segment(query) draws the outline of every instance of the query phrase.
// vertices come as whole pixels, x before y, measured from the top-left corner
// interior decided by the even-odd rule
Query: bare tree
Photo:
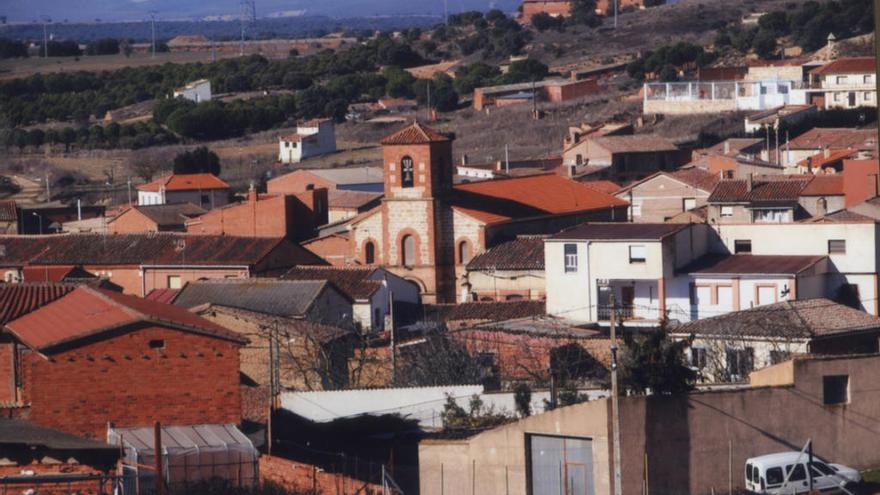
[[[157,175],[163,171],[170,170],[173,162],[173,155],[170,150],[154,149],[144,149],[136,152],[131,160],[129,165],[130,173],[138,177],[147,182],[151,181]]]

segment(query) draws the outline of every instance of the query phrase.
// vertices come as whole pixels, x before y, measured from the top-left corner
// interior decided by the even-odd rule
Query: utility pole
[[[618,26],[618,0],[614,0],[614,28],[615,30]]]
[[[874,17],[875,33],[877,33],[880,28],[880,4],[880,0],[873,0],[874,12]],[[877,126],[878,133],[877,148],[875,156],[875,159],[880,159],[880,105],[877,106],[878,118]],[[878,94],[880,94],[880,66],[875,66],[875,102]],[[880,37],[876,36],[874,37],[875,55],[880,47]]]
[[[432,121],[431,97],[431,83],[430,79],[427,79],[427,86],[426,90],[427,96],[427,110],[428,114],[427,119],[428,121]]]
[[[615,296],[611,293],[610,300],[611,311],[610,318],[610,332],[612,363],[611,366],[612,421],[614,460],[614,495],[622,495],[622,486],[620,442],[620,432],[618,376],[617,375],[618,367],[617,358],[616,325],[616,305]]]
[[[776,164],[779,165],[780,163],[780,152],[779,133],[780,119],[777,117],[775,124],[775,144],[776,142],[775,158]]]
[[[156,421],[154,425],[154,459],[156,490],[156,495],[164,495],[164,488],[163,457],[162,450],[161,427],[161,422]]]
[[[505,173],[509,175],[509,146],[506,142],[505,145]]]
[[[51,22],[51,18],[45,15],[41,17],[43,24],[43,40],[44,58],[48,58],[48,44],[47,27],[47,23]]]
[[[395,339],[396,327],[393,322],[394,321],[393,310],[393,292],[389,292],[389,304],[392,322],[390,332],[390,340],[391,380],[392,386],[396,384],[396,375],[397,371],[396,362],[396,350],[395,346],[396,344]]]
[[[151,19],[151,24],[152,46],[152,58],[155,58],[156,54],[156,40],[155,21],[155,17],[156,11],[151,11],[149,12]]]
[[[127,186],[128,202],[129,206],[132,206],[132,192],[131,187],[132,183],[131,178],[130,176],[127,181]]]
[[[444,21],[447,26],[448,26],[449,22],[448,5],[448,0],[444,0]]]
[[[45,179],[47,198],[46,203],[51,202],[51,198],[52,198],[51,194],[49,178],[49,174],[47,171],[45,175]]]

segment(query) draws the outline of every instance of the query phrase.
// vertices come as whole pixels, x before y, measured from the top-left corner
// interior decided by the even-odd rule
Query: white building
[[[852,57],[838,59],[815,69],[810,72],[811,88],[817,90],[821,96],[813,98],[813,102],[824,109],[841,108],[855,108],[863,106],[877,107],[875,73],[876,57]]]
[[[775,224],[725,224],[713,228],[705,224],[583,224],[545,239],[545,269],[547,313],[575,322],[606,323],[611,313],[610,296],[614,295],[619,317],[633,325],[655,325],[662,315],[684,322],[780,302],[822,297],[848,301],[873,315],[878,315],[877,237],[879,232],[875,221],[863,221]]]
[[[295,133],[279,138],[279,161],[283,163],[298,163],[310,157],[336,152],[336,144],[334,124],[331,119],[315,119],[299,124]]]
[[[200,103],[210,101],[212,97],[211,84],[208,79],[203,79],[191,82],[182,87],[175,89],[173,96],[175,98],[181,98],[192,101],[196,103]]]
[[[225,205],[229,202],[230,186],[222,180],[212,174],[206,173],[196,174],[174,174],[160,178],[152,182],[137,186],[138,194],[138,206],[183,203],[191,203],[206,209],[210,209]]]

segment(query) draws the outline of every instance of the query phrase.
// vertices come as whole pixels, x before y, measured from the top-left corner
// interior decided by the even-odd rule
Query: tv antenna
[[[48,41],[47,28],[47,24],[52,22],[51,18],[46,15],[42,15],[41,17],[43,28],[43,42],[44,58],[48,58]]]
[[[152,58],[155,58],[156,54],[156,38],[155,21],[155,17],[158,12],[154,10],[148,12],[150,16],[151,22],[151,27],[152,49]]]

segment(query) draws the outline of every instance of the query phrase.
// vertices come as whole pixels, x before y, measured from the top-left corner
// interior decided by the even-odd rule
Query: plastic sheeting
[[[217,478],[223,479],[236,486],[251,487],[258,482],[258,452],[249,439],[233,424],[220,425],[163,426],[161,434],[163,474],[168,485],[186,485]],[[136,428],[111,428],[108,432],[108,443],[123,446],[127,468],[138,472],[140,479],[152,478],[154,473],[147,466],[155,466],[154,427]]]

